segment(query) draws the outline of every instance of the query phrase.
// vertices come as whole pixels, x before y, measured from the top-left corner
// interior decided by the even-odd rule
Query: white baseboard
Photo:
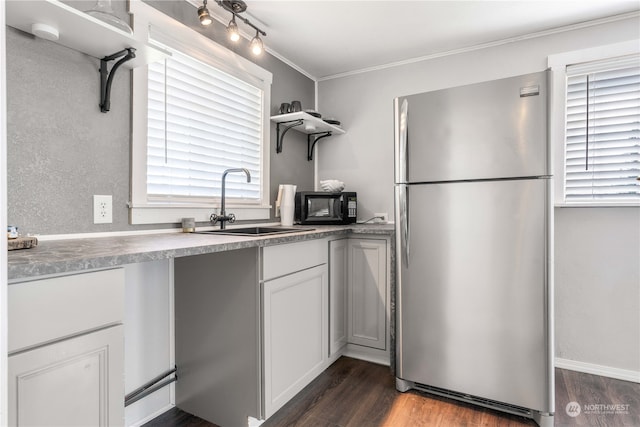
[[[555,358],[555,367],[575,371],[596,375],[617,379],[638,383],[640,383],[640,371],[627,370],[623,369],[606,366],[560,358]]]
[[[129,427],[139,427],[159,416],[166,412],[175,407],[175,405],[174,404],[170,404],[168,405],[140,420],[128,426]]]
[[[354,358],[374,363],[383,365],[390,366],[390,357],[387,351],[375,349],[358,345],[352,344],[347,344],[343,351],[343,355]]]
[[[248,417],[248,427],[258,427],[262,425],[265,421],[266,420],[260,420],[253,417]]]

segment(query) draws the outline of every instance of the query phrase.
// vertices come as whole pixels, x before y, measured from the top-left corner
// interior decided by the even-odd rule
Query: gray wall
[[[56,44],[7,27],[7,39],[8,205],[8,222],[26,233],[51,234],[116,231],[169,227],[176,225],[129,226],[127,203],[130,197],[131,72],[122,68],[116,75],[112,88],[111,111],[105,114],[99,111],[99,60]],[[279,183],[293,183],[305,188],[313,188],[313,162],[306,162],[306,137],[298,132],[290,132],[287,136],[282,154],[275,155],[275,125],[272,125],[270,158],[271,166],[271,183],[270,200],[273,205]],[[257,60],[248,53],[247,40],[239,46],[230,46],[233,50],[273,73],[271,113],[276,113],[281,102],[299,99],[305,108],[314,108],[314,82],[271,55],[265,54]],[[223,45],[227,44],[223,25],[216,22],[214,26],[205,29],[198,24],[195,7],[185,2],[161,0],[148,3],[208,36]],[[93,194],[113,195],[113,224],[93,224]],[[126,18],[126,1],[113,1],[113,8],[121,17]],[[68,2],[80,10],[90,9],[95,1]]]
[[[339,179],[345,182],[348,189],[359,192],[359,216],[366,219],[374,213],[389,212],[393,219],[393,97],[533,72],[546,69],[548,55],[625,41],[640,39],[640,26],[638,17],[521,41],[400,66],[323,81],[319,83],[319,110],[341,119],[347,134],[325,139],[318,149],[318,179]],[[555,239],[556,257],[556,356],[564,359],[640,373],[640,267],[638,262],[640,247],[640,207],[556,209]]]

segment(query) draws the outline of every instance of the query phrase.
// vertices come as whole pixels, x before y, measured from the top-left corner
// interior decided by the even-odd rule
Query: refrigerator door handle
[[[398,189],[399,193],[398,196],[400,222],[400,238],[402,262],[407,269],[409,266],[410,244],[409,225],[409,203],[408,198],[409,196],[408,185],[400,184]]]
[[[408,128],[408,103],[407,99],[404,99],[400,107],[399,116],[399,123],[397,148],[398,152],[396,154],[398,160],[397,171],[398,176],[396,178],[398,183],[406,183],[408,179],[407,168]]]

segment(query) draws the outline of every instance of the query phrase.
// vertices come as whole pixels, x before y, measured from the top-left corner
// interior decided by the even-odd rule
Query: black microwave
[[[304,192],[297,192],[295,198],[295,220],[301,224],[317,225],[342,224],[350,224],[356,222],[357,214],[357,192]]]

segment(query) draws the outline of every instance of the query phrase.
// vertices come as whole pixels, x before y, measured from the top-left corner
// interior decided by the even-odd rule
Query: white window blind
[[[640,57],[634,56],[611,61],[571,66],[567,67],[566,141],[565,152],[565,202],[587,202],[591,201],[608,202],[640,202],[640,107]]]
[[[213,200],[220,197],[222,172],[226,169],[243,167],[251,171],[251,182],[247,184],[245,175],[229,174],[226,180],[226,195],[236,203],[260,203],[262,198],[261,187],[263,108],[263,90],[178,51],[166,47],[173,55],[163,61],[150,64],[148,68],[147,190],[147,198],[152,201],[192,202],[199,199]]]

